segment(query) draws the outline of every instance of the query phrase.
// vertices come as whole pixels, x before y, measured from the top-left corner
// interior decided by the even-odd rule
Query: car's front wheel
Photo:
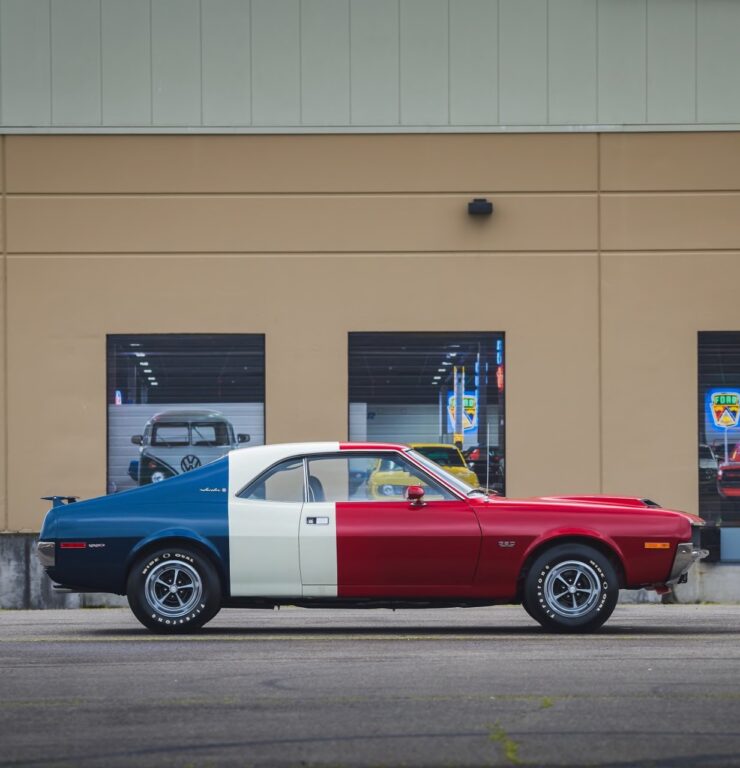
[[[200,628],[219,612],[221,602],[220,581],[214,567],[208,557],[186,547],[173,546],[159,550],[140,558],[131,569],[127,583],[127,598],[132,611],[139,621],[149,629],[161,632],[185,632]]]
[[[600,627],[611,615],[616,605],[619,592],[618,578],[614,567],[607,557],[594,548],[579,544],[561,544],[545,551],[535,560],[526,577],[524,601],[528,613],[546,629],[562,632],[591,632]]]

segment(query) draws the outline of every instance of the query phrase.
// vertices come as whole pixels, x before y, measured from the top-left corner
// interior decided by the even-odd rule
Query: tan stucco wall
[[[710,277],[715,266],[738,275],[740,249],[738,174],[727,170],[740,153],[740,134],[603,135],[188,137],[5,137],[8,240],[8,529],[37,529],[46,506],[37,497],[53,492],[95,495],[105,490],[105,337],[106,333],[199,332],[265,332],[267,441],[347,438],[347,333],[353,331],[450,330],[505,331],[507,347],[507,489],[510,494],[617,491],[647,495],[687,509],[696,509],[696,330],[740,328],[730,279],[719,287]],[[647,393],[656,386],[670,390],[671,417],[658,422]],[[467,217],[466,201],[484,194],[497,208],[490,221]]]
[[[682,134],[604,135],[601,140],[602,347],[604,491],[637,490],[670,505],[697,511],[697,331],[739,330],[740,240],[740,134]]]
[[[6,449],[7,431],[6,414],[7,410],[6,385],[6,336],[7,332],[6,315],[6,261],[5,196],[5,137],[0,135],[0,287],[0,521],[6,531],[9,525],[7,498],[6,465],[7,455]]]

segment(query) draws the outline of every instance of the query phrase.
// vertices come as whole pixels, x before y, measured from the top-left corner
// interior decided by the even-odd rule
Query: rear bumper
[[[740,497],[740,487],[717,483],[717,490],[719,495],[724,498],[736,498]]]
[[[55,563],[55,542],[51,541],[38,541],[36,545],[36,550],[37,556],[41,564],[45,568],[54,567]]]

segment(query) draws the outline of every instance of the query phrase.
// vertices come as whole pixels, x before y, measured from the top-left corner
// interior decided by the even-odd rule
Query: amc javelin
[[[406,445],[314,443],[265,446],[235,450],[209,465],[156,484],[77,503],[73,497],[54,497],[40,534],[37,553],[49,576],[60,589],[125,594],[138,621],[153,631],[182,632],[202,627],[223,607],[272,607],[287,604],[308,607],[440,607],[520,603],[540,625],[551,631],[586,632],[595,630],[609,618],[617,601],[619,588],[651,588],[662,592],[685,579],[692,563],[706,554],[699,547],[700,518],[633,497],[560,496],[516,500],[492,495],[466,484]],[[402,494],[378,499],[369,489],[372,472],[387,459],[402,470],[407,484]]]

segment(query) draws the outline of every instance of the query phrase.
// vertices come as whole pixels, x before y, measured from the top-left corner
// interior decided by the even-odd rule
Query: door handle
[[[319,517],[310,516],[306,518],[306,524],[311,525],[328,525],[330,521],[330,518],[325,516]]]

